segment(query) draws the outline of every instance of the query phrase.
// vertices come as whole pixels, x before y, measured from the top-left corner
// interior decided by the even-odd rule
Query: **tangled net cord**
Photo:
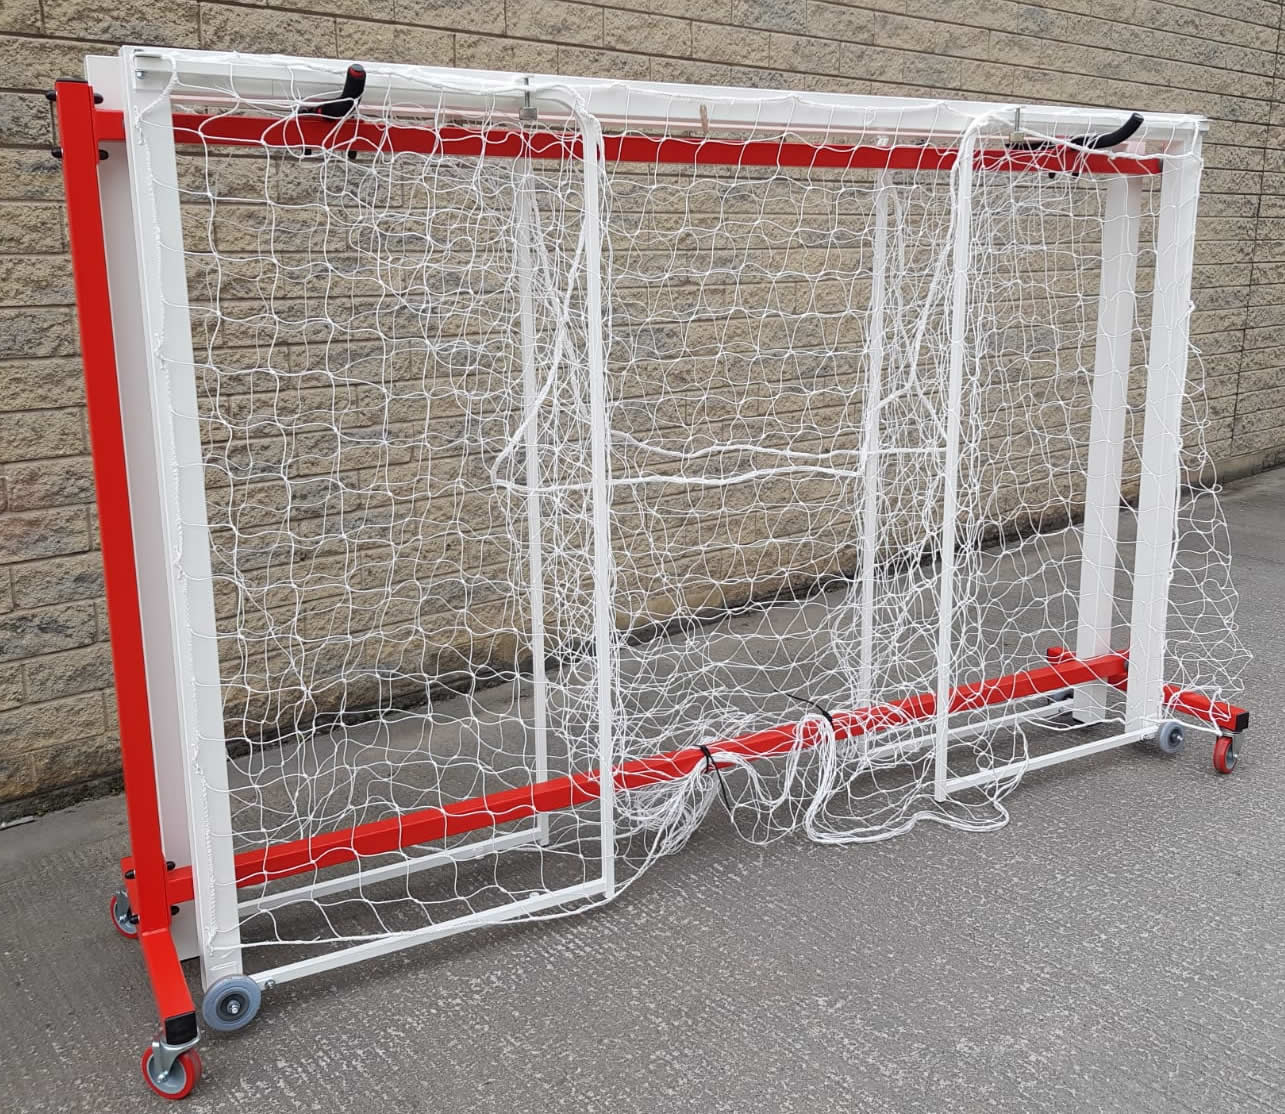
[[[547,641],[550,775],[595,768],[598,670],[613,678],[613,763],[685,746],[705,749],[705,760],[679,780],[615,794],[617,891],[688,841],[720,798],[739,834],[761,844],[794,830],[825,844],[888,839],[925,819],[976,832],[1002,826],[1012,779],[938,803],[932,800],[929,725],[900,725],[841,740],[828,714],[934,688],[945,376],[958,175],[930,173],[600,165],[614,601],[624,619],[605,662],[593,656],[593,482],[581,167],[575,159],[533,163],[319,149],[273,156],[267,149],[224,162],[207,149],[179,188],[206,216],[185,254],[202,381],[201,405],[229,739],[245,748],[230,792],[240,847],[260,847],[535,780],[529,697],[502,687],[443,699],[437,686],[482,664],[512,686],[515,646],[530,638],[530,560],[528,500],[540,499]],[[961,682],[1029,667],[1074,627],[1077,475],[1083,475],[1095,325],[1102,187],[1087,177],[974,173],[952,673]],[[544,842],[448,868],[438,883],[387,882],[312,901],[306,925],[267,909],[253,914],[254,944],[363,940],[592,877],[600,832],[591,807],[555,819]],[[1172,678],[1229,695],[1238,655],[1216,492],[1202,491],[1183,502]],[[883,377],[873,430],[863,402],[879,197],[888,210]],[[522,390],[513,243],[525,225],[533,250],[531,301],[539,379],[533,398]],[[952,769],[1002,764],[1027,753],[1026,729],[1011,726],[951,741]],[[870,662],[861,662],[863,497],[873,478],[878,526]],[[795,747],[757,762],[717,744],[776,723],[793,723]],[[1200,383],[1192,377],[1185,444],[1189,465],[1207,460]],[[599,125],[569,98],[569,113],[584,144],[599,149]],[[363,103],[363,119],[396,119],[392,104]]]

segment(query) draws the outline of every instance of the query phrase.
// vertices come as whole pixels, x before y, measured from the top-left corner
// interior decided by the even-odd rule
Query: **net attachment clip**
[[[1012,130],[1008,141],[1010,146],[1014,146],[1021,142],[1025,134],[1025,131],[1022,124],[1022,114],[1023,110],[1021,106],[1017,106],[1014,110],[1014,117]]]
[[[525,87],[522,104],[519,108],[518,116],[520,125],[524,127],[533,125],[538,122],[538,111],[532,100],[530,85],[530,76],[523,78]]]

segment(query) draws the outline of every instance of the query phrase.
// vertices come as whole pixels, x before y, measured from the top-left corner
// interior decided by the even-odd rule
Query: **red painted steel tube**
[[[353,150],[359,153],[400,152],[466,157],[559,159],[580,157],[580,137],[552,132],[443,126],[435,128],[392,125],[371,121],[335,121],[314,115],[269,118],[175,113],[175,141],[180,144]],[[905,145],[894,146],[813,144],[801,141],[753,140],[735,141],[696,137],[605,134],[604,157],[607,162],[660,164],[848,169],[852,168],[947,171],[955,164],[956,150],[951,148]],[[1071,170],[1091,174],[1159,174],[1161,160],[1053,147],[1033,150],[988,149],[977,152],[976,167],[998,172]],[[119,111],[98,110],[100,139],[124,139],[123,117]]]
[[[1164,705],[1172,710],[1209,723],[1231,733],[1238,733],[1249,728],[1249,711],[1223,701],[1213,701],[1200,692],[1185,690],[1174,684],[1165,684],[1163,692]]]
[[[237,885],[247,886],[341,864],[365,856],[389,852],[592,802],[600,795],[596,770],[506,790],[236,855]],[[1122,655],[1110,654],[1084,662],[1073,660],[957,687],[951,692],[951,713],[982,708],[1093,681],[1113,683],[1124,677],[1128,666]],[[882,705],[836,713],[832,717],[837,738],[845,740],[932,718],[936,713],[936,696],[927,692]],[[682,778],[707,759],[701,749],[688,747],[622,763],[613,769],[613,784],[618,791],[637,789]],[[813,746],[821,739],[812,726],[790,723],[708,745],[712,756],[731,755],[753,760]],[[171,876],[171,897],[178,902],[192,899],[191,871],[182,867]]]
[[[196,1036],[195,1006],[184,975],[171,932],[167,927],[140,931],[139,942],[160,1018],[165,1029],[166,1039],[173,1043],[184,1043]]]
[[[1197,691],[1183,689],[1176,684],[1166,683],[1163,689],[1163,706],[1171,711],[1189,716],[1234,734],[1247,730],[1249,725],[1249,711],[1224,701],[1216,701]],[[1052,648],[1047,653],[1051,664],[1062,664],[1078,660],[1070,651],[1060,648]],[[1122,690],[1127,689],[1127,676],[1110,682],[1113,686]]]
[[[171,908],[158,805],[130,505],[98,176],[99,156],[92,88],[86,82],[61,80],[56,83],[56,108],[88,413],[120,733],[121,754],[132,857],[131,908],[139,916],[140,936],[156,1002],[163,1022],[193,1013],[193,1005],[170,935]]]

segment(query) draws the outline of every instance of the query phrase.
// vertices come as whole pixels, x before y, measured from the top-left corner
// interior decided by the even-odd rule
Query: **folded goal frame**
[[[1188,731],[1212,735],[1216,771],[1230,773],[1249,714],[1235,704],[1242,661],[1212,461],[1220,435],[1189,342],[1204,119],[1160,113],[678,85],[126,47],[54,89],[99,510],[131,843],[111,919],[141,945],[161,1024],[142,1056],[146,1083],[165,1098],[186,1096],[199,1078],[198,1028],[233,1031],[254,1019],[264,991],[289,980],[493,923],[564,914],[608,901],[657,858],[678,849],[712,807],[756,842],[794,831],[835,844],[890,837],[926,818],[977,831],[1004,823],[1003,797],[1030,771],[1146,740],[1174,754]],[[179,964],[195,957],[202,968],[199,1010]]]

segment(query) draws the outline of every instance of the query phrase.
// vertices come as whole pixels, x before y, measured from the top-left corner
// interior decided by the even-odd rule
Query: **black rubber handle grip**
[[[1116,146],[1126,141],[1136,133],[1145,121],[1140,113],[1134,112],[1121,126],[1110,132],[1094,136],[1090,135],[1075,137],[1070,142],[1075,145],[1095,150],[1105,150]]]
[[[366,71],[360,64],[354,63],[349,66],[346,72],[344,85],[339,99],[315,106],[312,111],[331,119],[341,119],[351,113],[356,107],[365,88],[366,82]]]

